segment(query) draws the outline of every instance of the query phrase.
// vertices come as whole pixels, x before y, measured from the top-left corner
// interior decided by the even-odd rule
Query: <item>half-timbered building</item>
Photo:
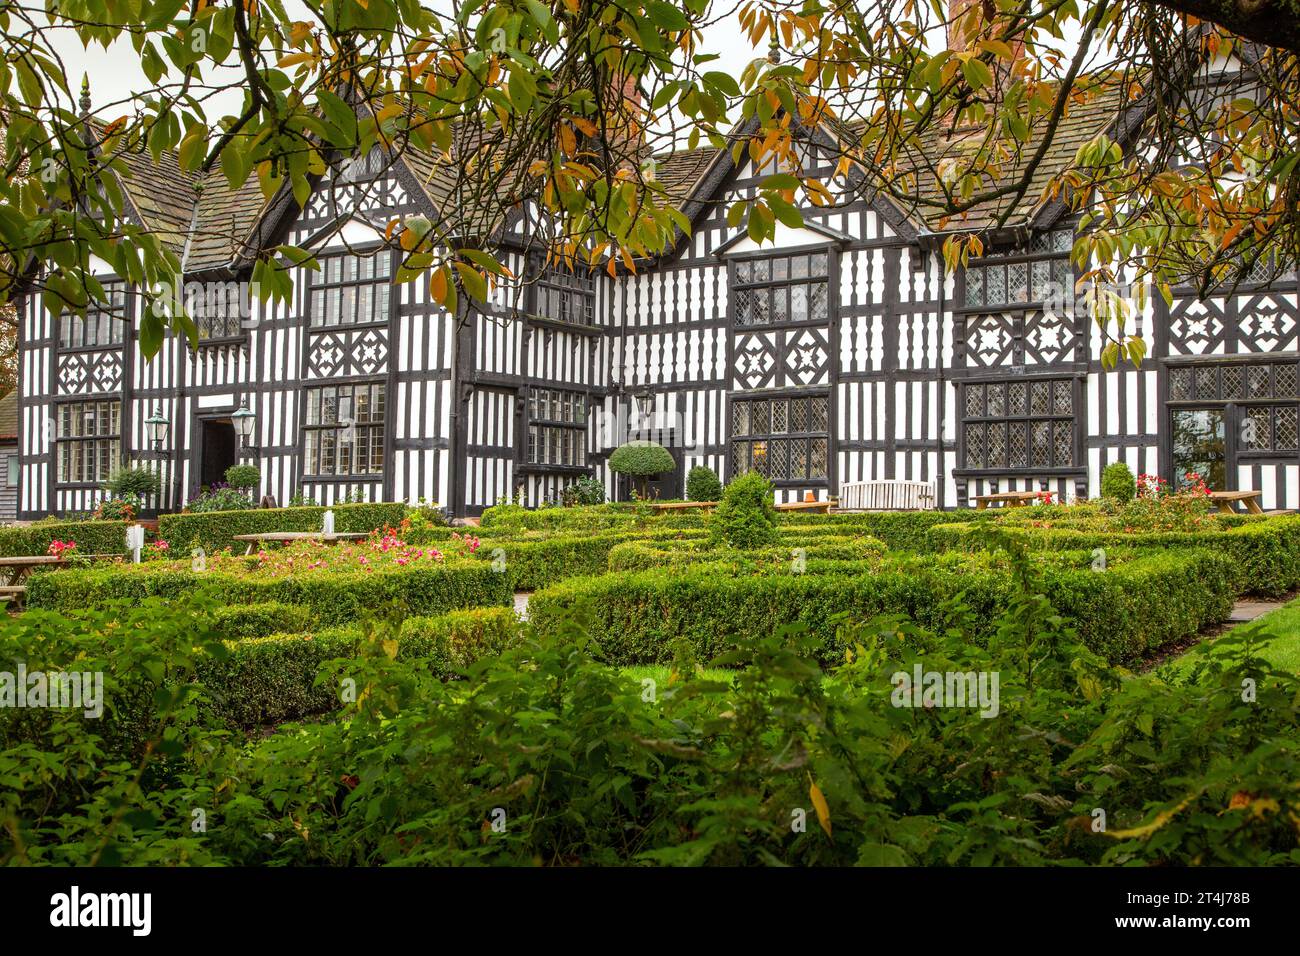
[[[835,181],[843,201],[830,208],[806,207],[803,228],[779,227],[775,242],[757,245],[725,219],[730,202],[754,194],[765,172],[710,146],[657,157],[654,175],[693,224],[674,247],[631,273],[577,275],[541,267],[525,209],[498,233],[499,254],[523,284],[499,283],[488,301],[465,302],[450,316],[431,300],[424,282],[393,283],[400,256],[384,239],[387,222],[409,216],[433,217],[450,200],[430,159],[415,152],[339,159],[300,208],[287,193],[265,203],[255,184],[233,192],[219,175],[195,181],[169,160],[127,155],[129,216],[164,235],[184,264],[187,302],[202,332],[197,348],[170,336],[150,362],[138,353],[133,290],[113,285],[111,307],[81,317],[48,315],[35,295],[23,304],[20,321],[19,518],[90,511],[111,471],[123,463],[151,462],[166,477],[157,510],[176,510],[239,459],[260,464],[263,492],[279,501],[422,500],[470,516],[517,494],[531,506],[554,500],[578,476],[595,475],[619,498],[629,493],[605,467],[610,451],[629,438],[655,438],[671,450],[678,468],[655,486],[663,497],[680,496],[688,469],[702,463],[726,478],[752,468],[771,478],[782,500],[833,496],[845,482],[908,478],[933,484],[938,506],[955,509],[990,491],[1043,490],[1067,500],[1097,495],[1103,466],[1115,460],[1174,482],[1194,470],[1222,489],[1259,489],[1265,508],[1300,508],[1298,355],[1300,280],[1293,271],[1202,298],[1182,288],[1171,305],[1152,295],[1132,320],[1152,348],[1140,368],[1102,369],[1100,333],[1072,296],[1076,272],[1069,255],[1077,220],[1063,201],[1041,199],[1042,185],[1070,162],[1079,146],[1104,128],[1123,141],[1132,118],[1103,95],[1068,112],[1024,202],[985,241],[985,254],[954,275],[943,268],[943,228],[833,175],[836,129],[806,131],[805,170]],[[249,297],[246,282],[256,252],[284,242],[314,250],[320,269],[295,268],[292,300],[267,306]],[[151,441],[150,420],[168,422],[166,441]]]

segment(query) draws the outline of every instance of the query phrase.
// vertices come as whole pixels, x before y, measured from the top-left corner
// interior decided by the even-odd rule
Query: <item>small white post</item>
[[[334,529],[334,513],[332,509],[327,509],[324,514],[323,519],[323,534],[326,536],[333,536],[335,532]]]
[[[126,546],[128,550],[132,552],[134,563],[140,563],[141,559],[141,553],[144,543],[144,536],[145,530],[143,526],[139,524],[128,526],[126,530]]]

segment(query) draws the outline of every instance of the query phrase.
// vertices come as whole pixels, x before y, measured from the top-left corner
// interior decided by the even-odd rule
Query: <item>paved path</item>
[[[522,620],[528,621],[528,606],[530,597],[532,592],[519,591],[514,593],[514,608]]]
[[[1287,601],[1243,600],[1239,600],[1234,603],[1232,611],[1228,620],[1228,624],[1235,625],[1251,621],[1267,613],[1283,606]]]

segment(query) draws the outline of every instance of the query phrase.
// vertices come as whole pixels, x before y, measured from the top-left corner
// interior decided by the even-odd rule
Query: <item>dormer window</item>
[[[595,325],[596,285],[594,276],[573,272],[560,268],[549,268],[542,273],[536,284],[536,302],[534,313],[537,317],[554,321],[587,326]]]
[[[734,323],[736,328],[812,322],[827,323],[829,311],[829,257],[825,251],[771,257],[738,259],[733,262],[731,287],[734,306]]]
[[[978,260],[972,260],[965,271],[964,307],[977,309],[1014,307],[1055,300],[1068,302],[1073,300],[1075,278],[1070,260],[1073,238],[1072,229],[1064,228],[1036,234],[1028,247],[992,250]]]

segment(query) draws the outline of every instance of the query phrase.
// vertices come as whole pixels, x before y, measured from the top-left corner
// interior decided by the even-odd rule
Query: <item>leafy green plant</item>
[[[692,467],[687,477],[686,491],[688,500],[717,502],[722,494],[722,484],[715,472],[706,466],[698,465]]]
[[[756,472],[747,472],[731,482],[724,491],[718,506],[709,517],[708,521],[712,540],[740,549],[750,549],[775,545],[779,538],[772,484]]]
[[[1126,463],[1117,461],[1106,466],[1102,473],[1100,489],[1102,497],[1122,503],[1131,502],[1136,496],[1136,479]]]
[[[69,660],[104,672],[108,720],[85,720],[77,711],[0,710],[0,863],[122,864],[735,865],[1247,865],[1300,863],[1292,821],[1300,814],[1299,680],[1261,661],[1251,632],[1220,638],[1214,654],[1165,681],[1110,668],[1080,643],[1049,597],[1054,588],[1012,536],[999,532],[1008,595],[981,635],[969,626],[982,613],[959,594],[947,604],[947,625],[933,630],[894,616],[838,618],[836,659],[820,667],[820,642],[805,624],[776,624],[711,661],[693,644],[666,640],[667,682],[630,677],[603,663],[580,615],[539,636],[517,627],[508,608],[401,622],[381,612],[353,629],[226,642],[206,623],[211,606],[151,601],[65,617],[38,611],[0,622],[0,646],[35,668]],[[917,701],[916,672],[973,678],[971,698]],[[230,735],[298,714],[325,717],[271,734]],[[222,823],[200,834],[176,825],[196,806]]]
[[[187,504],[184,511],[195,514],[249,510],[258,507],[245,491],[224,485],[216,485],[194,497]]]
[[[561,495],[562,504],[567,507],[598,505],[604,504],[606,500],[606,491],[602,482],[592,477],[585,476],[580,478],[575,482],[565,487]]]
[[[116,498],[139,501],[159,494],[161,487],[161,474],[147,467],[124,467],[114,472],[104,484],[103,488]]]
[[[636,494],[642,498],[647,497],[648,479],[675,470],[676,463],[672,455],[667,449],[655,442],[642,440],[634,440],[621,445],[611,454],[608,462],[610,470],[618,474],[624,474],[634,479]]]
[[[257,466],[249,464],[236,464],[227,469],[225,473],[226,482],[232,488],[242,491],[258,487],[261,479],[261,472]]]

